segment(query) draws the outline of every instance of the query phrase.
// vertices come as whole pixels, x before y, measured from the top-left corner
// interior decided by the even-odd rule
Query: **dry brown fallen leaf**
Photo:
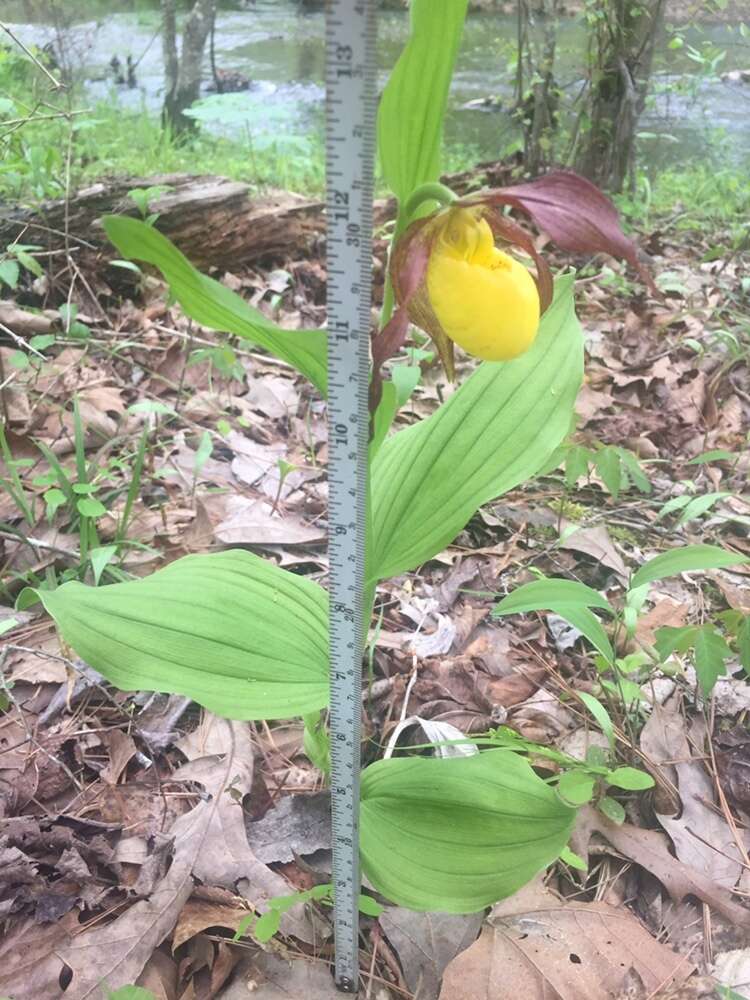
[[[715,804],[715,788],[702,760],[693,758],[685,718],[680,709],[679,698],[674,696],[662,706],[656,705],[641,734],[641,745],[655,764],[662,765],[668,761],[679,791],[681,807],[678,815],[659,811],[665,807],[657,803],[657,818],[673,842],[678,859],[717,885],[729,889],[736,884],[743,869],[742,858],[731,829]],[[693,745],[699,748],[702,744],[701,733],[691,731]]]
[[[247,392],[245,398],[248,405],[273,420],[286,418],[295,414],[299,406],[300,395],[297,387],[291,379],[269,374],[263,374],[259,377],[249,377]]]
[[[599,833],[611,847],[648,871],[659,880],[673,900],[679,901],[692,894],[713,908],[730,922],[745,928],[750,928],[750,911],[734,901],[729,891],[717,885],[709,878],[695,871],[677,859],[670,853],[666,835],[658,831],[642,829],[626,823],[619,826],[608,821],[601,813],[590,807],[583,807],[579,812],[578,820],[572,843],[574,850],[582,856],[587,855],[592,834]]]
[[[136,985],[148,990],[153,994],[156,1000],[177,1000],[178,994],[178,966],[176,961],[162,950],[158,949],[152,954],[137,981]]]
[[[210,726],[211,739],[197,737],[187,751],[218,751],[191,761],[176,772],[173,778],[203,784],[207,797],[173,823],[174,852],[170,869],[148,898],[138,901],[108,925],[81,931],[74,914],[50,928],[20,926],[4,944],[6,960],[0,970],[0,992],[19,1000],[58,1000],[61,972],[71,979],[65,993],[66,1000],[103,1000],[105,992],[136,981],[155,949],[171,932],[198,879],[205,884],[239,884],[254,904],[289,890],[287,882],[254,859],[245,836],[241,798],[251,788],[253,760],[248,726],[208,717],[200,728],[204,734]],[[303,914],[287,914],[282,929],[312,942],[314,931]],[[34,953],[33,966],[27,956]]]
[[[268,952],[260,952],[240,966],[227,989],[218,994],[216,1000],[338,1000],[342,995],[335,987],[328,963],[324,961],[312,961],[301,956],[292,961]],[[390,992],[375,992],[372,996],[378,1000],[392,997]]]
[[[282,515],[278,512],[274,512],[272,503],[261,500],[252,500],[239,495],[233,495],[227,499],[227,515],[215,530],[216,538],[224,544],[284,545],[305,544],[324,541],[326,535],[325,531],[306,522],[296,514],[289,512]]]
[[[437,913],[418,913],[399,907],[387,907],[379,919],[380,927],[397,953],[407,986],[414,993],[414,1000],[433,1000],[438,995],[441,979],[448,964],[475,941],[483,920],[482,913],[460,915]]]
[[[640,979],[648,994],[669,983],[680,983],[692,973],[693,966],[666,946],[656,941],[631,911],[601,902],[583,903],[562,901],[538,882],[534,882],[509,899],[495,905],[478,940],[451,962],[444,974],[440,1000],[496,1000],[500,997],[521,997],[525,1000],[599,1000],[618,995],[629,977]]]
[[[136,903],[112,923],[77,935],[57,953],[74,974],[66,993],[66,1000],[100,1000],[102,982],[111,990],[135,981],[152,953],[172,930],[194,887],[194,876],[203,880],[206,858],[220,859],[230,849],[224,836],[227,819],[227,802],[241,815],[241,808],[227,791],[234,787],[242,794],[249,790],[252,778],[253,756],[247,726],[216,720],[224,731],[223,754],[197,760],[178,770],[173,777],[177,780],[195,780],[204,785],[209,797],[200,802],[189,812],[178,818],[170,831],[175,843],[175,851],[170,870],[148,899]]]
[[[733,833],[721,814],[711,807],[714,801],[714,786],[700,761],[685,761],[676,765],[680,795],[683,803],[682,811],[679,817],[658,816],[659,822],[672,839],[678,858],[691,868],[705,876],[717,885],[730,889],[736,884],[744,867]]]
[[[171,942],[173,952],[189,939],[210,927],[224,927],[234,932],[243,918],[252,912],[239,897],[233,897],[226,892],[227,901],[214,900],[191,897],[181,911]]]
[[[638,619],[635,636],[637,640],[642,643],[654,644],[656,638],[655,631],[664,626],[679,627],[685,624],[687,617],[687,608],[680,602],[668,596],[656,598],[653,607]]]
[[[61,994],[59,979],[62,965],[56,953],[58,948],[67,941],[78,926],[77,913],[71,912],[64,915],[59,921],[49,924],[37,924],[32,917],[17,925],[0,939],[0,994],[19,1000],[58,1000]]]
[[[617,550],[604,524],[593,527],[580,527],[564,519],[561,524],[562,539],[559,544],[561,548],[582,553],[590,556],[603,565],[613,570],[623,579],[627,578],[628,570],[620,554]]]
[[[179,818],[172,828],[175,846],[171,867],[149,898],[135,903],[124,914],[105,926],[81,931],[73,912],[41,936],[41,929],[18,927],[6,942],[10,953],[0,972],[0,990],[18,1000],[54,1000],[60,996],[61,975],[71,980],[65,992],[66,1000],[103,1000],[104,986],[112,990],[135,981],[153,952],[172,929],[182,907],[193,891],[192,868],[206,848],[208,833],[221,798],[215,795],[211,801],[202,801],[192,810]],[[234,758],[230,753],[222,765],[224,772],[221,787],[228,784]],[[33,966],[29,966],[28,955],[34,955]]]
[[[253,767],[253,748],[249,727],[204,713],[201,726],[177,744],[190,761],[175,772],[174,779],[200,782],[218,802],[209,822],[208,842],[211,848],[196,859],[193,871],[204,886],[219,886],[239,893],[257,909],[264,909],[267,900],[291,892],[287,881],[258,860],[248,844],[242,798],[251,791]],[[325,936],[326,928],[322,923],[314,925],[300,906],[282,915],[281,931],[311,944]],[[223,785],[216,782],[217,765],[231,744],[233,733],[235,746],[234,762],[228,782]]]

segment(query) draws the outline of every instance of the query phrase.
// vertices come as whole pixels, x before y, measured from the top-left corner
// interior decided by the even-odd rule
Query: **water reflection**
[[[321,129],[321,108],[324,96],[324,20],[321,11],[304,12],[294,0],[237,0],[221,3],[216,32],[216,64],[226,71],[239,71],[255,84],[231,109],[230,119],[221,127],[245,132],[248,127],[280,128],[293,139]],[[66,48],[65,63],[82,68],[92,99],[112,99],[114,84],[109,64],[114,55],[125,65],[129,54],[137,65],[137,86],[116,88],[117,100],[132,108],[160,109],[163,87],[163,65],[158,37],[160,17],[158,0],[3,0],[3,16],[25,41],[42,45],[51,41]],[[695,78],[695,65],[683,54],[663,47],[658,62],[657,92],[641,121],[642,143],[650,163],[684,162],[689,157],[708,158],[713,151],[711,131],[723,130],[732,140],[720,155],[740,161],[750,155],[750,132],[745,125],[750,107],[750,83],[723,82],[717,77],[688,86]],[[513,17],[489,13],[468,18],[452,92],[445,137],[450,145],[466,145],[479,158],[497,158],[516,138],[516,127],[506,111],[461,110],[462,104],[492,94],[506,107],[512,95],[512,75],[509,63],[514,50],[515,24]],[[585,57],[585,30],[579,17],[562,21],[558,44],[560,59],[557,75],[575,90]],[[406,38],[409,23],[405,11],[382,11],[379,22],[379,64],[383,83]],[[725,26],[704,24],[701,36],[728,50],[721,71],[750,66],[750,48],[736,45],[737,39]],[[207,59],[205,85],[212,79]]]

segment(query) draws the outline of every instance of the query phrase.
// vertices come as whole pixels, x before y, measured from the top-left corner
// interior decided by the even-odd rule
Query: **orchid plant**
[[[373,334],[366,606],[371,613],[379,581],[417,568],[451,543],[479,507],[543,470],[568,431],[583,372],[583,340],[573,307],[573,273],[553,277],[535,238],[506,213],[519,210],[566,251],[616,254],[639,267],[635,247],[620,231],[614,206],[594,186],[569,172],[557,172],[527,183],[459,198],[439,182],[442,123],[468,0],[411,0],[411,34],[381,98],[378,125],[379,160],[383,178],[398,200],[381,325]],[[24,601],[41,600],[67,644],[118,688],[183,693],[214,713],[240,720],[305,717],[313,755],[325,770],[325,739],[320,739],[329,695],[327,593],[320,584],[241,549],[184,557],[142,579],[97,588],[74,582],[24,595]],[[506,746],[450,757],[403,756],[379,760],[363,769],[361,784],[361,849],[363,870],[373,886],[394,902],[419,910],[474,911],[512,893],[564,851],[577,812],[514,751]],[[283,331],[219,282],[199,273],[157,229],[133,218],[109,217],[104,227],[121,256],[157,266],[186,314],[200,324],[243,337],[293,366],[326,396],[326,331]],[[405,343],[413,326],[430,336],[448,377],[455,380],[457,349],[482,361],[432,416],[393,432],[393,421],[415,382],[389,376],[388,364]]]

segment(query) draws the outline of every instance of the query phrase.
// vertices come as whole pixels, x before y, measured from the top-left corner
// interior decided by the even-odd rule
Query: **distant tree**
[[[196,0],[183,27],[181,51],[178,55],[176,12],[176,0],[161,0],[163,24],[163,47],[165,71],[165,95],[162,119],[178,133],[193,128],[195,122],[183,113],[199,98],[205,45],[216,13],[216,0]]]
[[[637,124],[644,107],[650,83],[654,51],[663,22],[665,0],[586,0],[585,15],[589,28],[589,57],[588,76],[571,159],[577,170],[601,186],[616,192],[622,191],[628,181],[634,181]]]
[[[555,140],[557,131],[560,90],[555,79],[556,43],[559,25],[560,0],[533,0],[517,0],[517,42],[518,46],[515,88],[516,116],[520,123],[524,141],[524,165],[528,173],[536,175],[555,161]]]

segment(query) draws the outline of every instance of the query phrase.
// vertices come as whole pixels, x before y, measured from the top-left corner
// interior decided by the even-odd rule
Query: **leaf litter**
[[[92,334],[84,345],[63,337],[53,291],[2,306],[4,322],[22,336],[53,332],[58,340],[3,388],[5,427],[35,519],[26,524],[12,496],[0,495],[0,551],[8,617],[18,621],[0,654],[11,701],[0,726],[0,908],[4,921],[0,991],[16,1000],[107,996],[105,990],[136,982],[160,998],[330,995],[330,915],[307,905],[288,910],[271,948],[233,935],[243,920],[266,909],[269,900],[330,879],[326,790],[304,754],[301,725],[230,724],[196,712],[183,698],[116,692],[69,654],[35,612],[12,612],[11,604],[30,575],[75,573],[81,545],[66,505],[47,513],[45,498],[58,462],[73,474],[77,435],[70,400],[76,393],[85,431],[83,446],[108,512],[97,523],[102,544],[123,543],[110,567],[139,575],[185,554],[242,545],[317,579],[326,572],[325,407],[285,365],[187,321],[177,308],[165,306],[165,286],[151,278],[117,298],[101,288],[102,315],[78,303]],[[681,542],[712,541],[749,554],[745,435],[750,413],[746,360],[729,359],[716,331],[734,320],[718,306],[748,267],[741,253],[729,268],[697,262],[705,250],[699,236],[662,234],[656,266],[680,277],[660,303],[584,278],[577,296],[587,338],[587,375],[572,443],[595,454],[606,445],[628,449],[641,461],[651,492],[627,484],[614,493],[593,464],[566,486],[563,467],[483,508],[447,550],[418,572],[384,583],[363,703],[367,740],[382,748],[403,718],[417,717],[475,734],[502,724],[539,745],[577,757],[608,743],[576,701],[597,678],[584,638],[542,613],[498,621],[488,616],[494,602],[538,572],[582,581],[616,599],[645,556]],[[690,672],[644,684],[640,741],[618,729],[619,747],[658,779],[653,793],[623,797],[627,821],[616,826],[590,807],[583,809],[573,847],[590,865],[585,874],[558,864],[547,879],[475,918],[413,913],[389,906],[379,920],[363,919],[362,979],[373,996],[455,1000],[502,994],[648,999],[709,996],[714,976],[741,992],[750,930],[748,890],[746,682],[733,663],[709,705],[696,697]],[[268,270],[239,268],[224,281],[289,328],[322,322],[323,259],[268,255]],[[719,571],[708,588],[689,575],[655,584],[636,631],[636,642],[653,645],[657,629],[701,622],[725,610],[750,610],[747,573]],[[421,384],[397,418],[398,427],[432,411],[451,389],[425,360]],[[691,521],[660,513],[665,504],[713,492],[728,494]],[[124,519],[135,456],[142,433],[148,442],[139,488]],[[400,748],[424,739],[413,726],[397,736]],[[13,350],[0,345],[6,372]]]

